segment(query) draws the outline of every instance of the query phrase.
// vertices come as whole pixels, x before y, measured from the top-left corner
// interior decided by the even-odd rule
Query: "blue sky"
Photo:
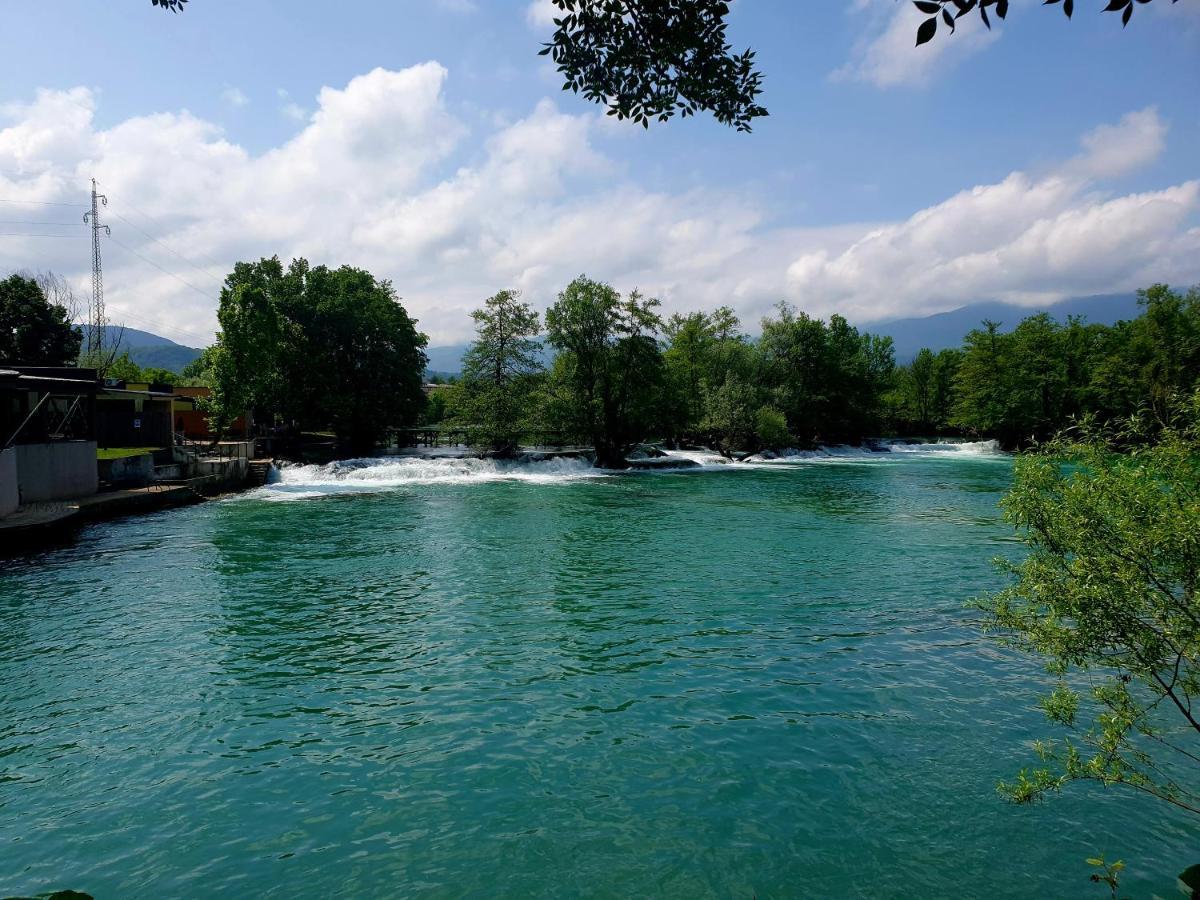
[[[561,91],[552,70],[535,52],[546,34],[544,0],[362,0],[349,4],[193,0],[183,15],[163,14],[145,0],[36,2],[1,0],[7,42],[0,66],[0,201],[0,215],[0,270],[54,268],[84,287],[89,259],[86,229],[14,222],[70,222],[84,191],[93,173],[111,198],[115,244],[104,248],[111,317],[193,344],[211,336],[219,278],[235,259],[275,253],[364,266],[391,279],[437,344],[469,336],[468,309],[496,288],[519,287],[540,308],[578,271],[661,295],[668,310],[734,304],[750,326],[779,299],[823,315],[839,310],[859,322],[933,312],[988,298],[1027,302],[1134,287],[1148,280],[1200,281],[1200,0],[1140,6],[1129,28],[1085,0],[1072,21],[1032,0],[1014,0],[1008,21],[989,34],[974,26],[915,49],[910,42],[919,14],[897,0],[737,0],[728,30],[733,44],[757,49],[770,115],[747,136],[702,117],[642,129],[605,120],[600,109]]]

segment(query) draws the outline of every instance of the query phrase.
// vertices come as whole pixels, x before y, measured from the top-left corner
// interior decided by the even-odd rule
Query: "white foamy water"
[[[434,458],[412,457],[361,458],[314,465],[286,465],[272,471],[269,484],[239,497],[275,501],[295,501],[349,493],[369,493],[401,489],[407,486],[509,481],[543,484],[562,484],[581,480],[606,478],[623,473],[597,469],[584,459],[556,458],[541,460],[505,461],[464,457],[438,456]],[[809,451],[789,450],[773,458],[757,455],[736,463],[711,450],[670,451],[660,467],[630,474],[645,474],[747,469],[793,464],[857,461],[866,462],[923,456],[947,458],[1002,457],[995,441],[976,442],[947,442],[916,444],[897,442],[876,445],[876,451],[866,447],[832,446]],[[678,467],[669,466],[670,460],[678,460]]]
[[[285,465],[273,471],[269,485],[243,496],[278,501],[297,500],[346,493],[368,493],[399,488],[410,485],[445,483],[452,484],[510,480],[538,483],[555,483],[588,478],[602,478],[611,474],[594,468],[585,460],[561,458],[520,462],[458,457],[425,458],[409,457],[363,458],[310,465]]]
[[[943,441],[931,443],[912,443],[898,440],[878,443],[873,446],[822,446],[812,450],[789,449],[772,458],[759,455],[751,456],[746,462],[760,464],[819,462],[832,462],[852,460],[886,460],[893,456],[959,458],[975,457],[982,458],[1003,458],[1004,454],[995,440],[981,441]]]

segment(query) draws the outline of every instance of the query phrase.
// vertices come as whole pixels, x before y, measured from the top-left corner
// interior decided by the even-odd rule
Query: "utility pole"
[[[92,226],[92,296],[89,306],[89,314],[85,337],[85,355],[87,360],[95,364],[102,357],[106,321],[104,305],[100,234],[102,228],[106,234],[111,234],[111,229],[99,221],[99,205],[108,205],[106,196],[98,193],[96,180],[92,178],[91,211],[84,214],[84,221]]]

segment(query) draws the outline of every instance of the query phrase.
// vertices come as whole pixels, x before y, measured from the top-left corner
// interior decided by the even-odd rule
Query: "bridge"
[[[387,435],[387,443],[402,447],[446,447],[469,446],[473,439],[482,429],[477,426],[426,426],[390,429]],[[523,444],[537,448],[552,448],[559,449],[574,443],[567,440],[568,435],[560,430],[546,429],[532,429],[521,434]]]

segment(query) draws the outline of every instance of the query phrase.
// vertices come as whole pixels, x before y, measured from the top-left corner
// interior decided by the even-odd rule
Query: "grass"
[[[105,448],[97,450],[97,460],[111,460],[125,458],[154,452],[163,448],[155,447],[134,447],[130,448]]]

